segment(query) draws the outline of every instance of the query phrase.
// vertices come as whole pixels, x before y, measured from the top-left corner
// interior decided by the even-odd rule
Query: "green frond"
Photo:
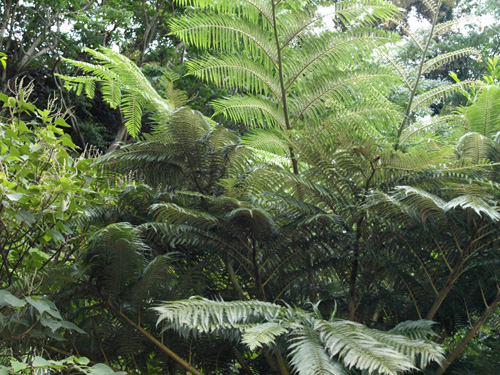
[[[408,89],[412,89],[414,83],[406,67],[402,64],[397,61],[391,54],[391,52],[386,53],[381,49],[380,48],[379,52],[384,58],[385,61],[388,61],[389,65],[395,70],[404,83]]]
[[[435,322],[427,320],[419,320],[417,321],[405,321],[400,323],[390,330],[389,332],[394,333],[399,335],[403,335],[413,340],[426,340],[435,335],[435,333],[432,329],[432,326],[436,324]]]
[[[478,16],[472,16],[474,15],[470,16],[466,16],[439,24],[435,27],[433,35],[441,35],[451,31],[455,26],[469,22],[476,22],[480,21]]]
[[[311,5],[311,8],[305,7],[302,9],[298,9],[293,12],[282,12],[279,16],[279,21],[277,24],[278,33],[280,42],[280,47],[284,52],[288,46],[298,37],[305,33],[322,18],[317,12],[315,7]]]
[[[261,20],[260,16],[261,14],[268,23],[272,23],[272,8],[271,3],[267,0],[223,0],[219,1],[203,0],[175,0],[181,6],[187,6],[191,5],[198,8],[212,9],[218,13],[234,13],[241,17],[245,17],[249,21],[253,23],[257,23]]]
[[[282,156],[286,156],[289,151],[289,147],[287,143],[283,138],[278,132],[266,129],[265,130],[259,129],[254,129],[251,131],[246,133],[242,138],[243,144],[250,148],[255,149],[263,150],[271,154],[274,154]]]
[[[174,253],[169,253],[158,256],[154,258],[148,263],[146,265],[131,287],[129,294],[133,302],[138,302],[152,297],[151,294],[152,290],[157,290],[158,286],[163,284],[168,280],[175,280],[177,276],[176,271],[173,265],[179,258],[178,254]]]
[[[442,116],[436,116],[429,119],[422,120],[414,123],[410,126],[406,127],[403,131],[401,137],[401,145],[409,141],[414,139],[418,139],[417,136],[421,135],[421,133],[430,133],[438,131],[447,131],[460,126],[464,124],[464,120],[462,117],[455,115],[446,115]]]
[[[200,60],[191,60],[186,63],[191,74],[201,79],[213,82],[221,87],[237,87],[257,95],[262,93],[266,95],[273,94],[277,100],[281,100],[281,93],[279,87],[279,82],[272,72],[263,65],[252,60],[234,56],[222,56],[219,58],[213,58],[207,57]]]
[[[403,116],[400,109],[396,106],[392,105],[383,105],[376,103],[360,103],[350,108],[341,108],[324,120],[322,126],[329,131],[338,133],[343,129],[348,128],[350,132],[355,132],[360,138],[364,138],[368,137],[385,139],[390,131],[401,121]]]
[[[92,75],[94,77],[75,77],[61,76],[65,81],[66,87],[76,89],[78,95],[84,87],[88,96],[92,96],[94,92],[94,82],[101,83],[103,98],[112,108],[121,107],[126,121],[125,125],[130,134],[134,137],[138,136],[141,126],[141,119],[143,111],[154,113],[154,117],[158,122],[166,121],[174,108],[169,101],[161,97],[148,80],[134,63],[124,56],[110,49],[102,48],[98,51],[86,48],[86,52],[92,55],[100,64],[94,64],[65,59],[69,63]]]
[[[367,200],[367,204],[368,209],[372,209],[379,214],[397,220],[405,221],[410,217],[419,220],[425,225],[429,218],[444,218],[444,212],[443,207],[446,202],[442,199],[434,195],[423,190],[408,186],[397,186],[393,194],[388,194],[380,192],[373,192]]]
[[[444,100],[452,95],[465,89],[470,87],[474,87],[480,84],[476,81],[470,80],[466,80],[461,82],[442,86],[439,87],[426,92],[416,97],[412,104],[411,109],[412,112],[417,110],[422,107],[427,106],[435,102],[440,100]]]
[[[336,321],[332,322],[320,321],[315,324],[314,329],[319,333],[321,341],[327,350],[330,356],[338,356],[345,366],[349,368],[353,367],[362,370],[366,370],[368,373],[377,372],[381,374],[396,375],[401,371],[406,371],[414,369],[415,367],[409,358],[395,349],[379,340],[366,332],[364,327],[358,323],[347,321]],[[400,336],[402,340],[406,339],[408,341],[404,336]],[[379,335],[384,335],[381,331]]]
[[[325,105],[325,101],[330,100],[350,103],[359,93],[359,88],[362,83],[368,82],[375,86],[380,85],[393,86],[395,77],[391,74],[384,72],[377,73],[361,72],[353,72],[351,73],[341,72],[331,75],[328,79],[318,80],[313,87],[307,87],[307,91],[294,97],[290,97],[290,106],[294,119],[294,124],[304,116],[311,119],[315,119],[324,112]]]
[[[424,65],[422,71],[422,75],[436,69],[446,64],[447,64],[456,59],[459,59],[465,56],[469,56],[473,55],[481,58],[481,52],[473,47],[468,47],[440,55],[427,61]]]
[[[285,324],[277,322],[265,322],[267,323],[258,324],[253,327],[246,329],[242,335],[242,343],[247,345],[250,350],[254,351],[265,346],[272,346],[277,338],[288,332],[291,328],[289,324]]]
[[[217,100],[211,103],[215,111],[215,115],[222,114],[227,118],[229,118],[237,123],[242,123],[250,127],[276,128],[286,129],[284,114],[281,106],[274,103],[269,100],[252,96],[244,97],[232,97]]]
[[[300,49],[288,49],[284,51],[285,57],[290,61],[287,65],[287,76],[289,76],[285,87],[290,87],[299,77],[308,75],[311,71],[316,72],[320,70],[327,71],[331,71],[331,64],[348,63],[352,65],[366,57],[372,51],[377,47],[397,40],[396,36],[383,31],[370,29],[353,29],[346,32],[324,33],[319,37],[315,35],[300,41]],[[287,52],[290,56],[286,56]]]
[[[140,95],[134,92],[135,93],[127,93],[123,95],[121,106],[122,111],[125,121],[124,125],[127,129],[129,133],[134,137],[139,133],[141,127],[143,110],[145,103]]]
[[[173,203],[157,203],[150,206],[150,211],[154,216],[155,220],[160,221],[164,221],[172,225],[190,225],[201,228],[210,228],[217,224],[217,218],[203,211],[185,208]]]
[[[471,195],[463,195],[453,199],[448,202],[443,206],[443,210],[446,212],[457,209],[459,207],[462,209],[469,209],[473,211],[480,217],[485,217],[492,221],[496,222],[500,221],[500,213],[497,206],[491,204],[487,202],[483,199],[479,197]]]
[[[191,328],[195,328],[200,331],[209,333],[217,329],[221,326],[228,327],[237,327],[263,321],[273,321],[279,316],[282,311],[282,307],[271,303],[252,300],[253,301],[235,301],[227,302],[222,300],[214,301],[198,297],[194,297],[188,300],[167,302],[160,306],[153,308],[159,314],[158,323],[164,321],[170,323],[174,329],[178,330],[186,327]]]
[[[145,254],[149,249],[140,237],[138,230],[128,223],[117,223],[109,225],[97,232],[89,239],[87,249],[83,257],[83,261],[91,270],[91,277],[97,278],[98,285],[102,286],[106,292],[118,297],[124,289],[136,278],[138,270],[143,268],[142,266],[145,261]]]
[[[435,14],[438,10],[438,4],[439,6],[438,0],[422,0],[422,2],[429,11],[433,14]]]
[[[372,25],[393,18],[397,18],[401,10],[391,3],[384,0],[345,0],[343,1],[339,1],[335,3],[336,9],[336,15],[341,22],[346,25],[349,25],[353,22],[368,25]]]
[[[216,48],[217,50],[232,54],[237,52],[241,53],[242,47],[248,56],[259,59],[267,67],[271,67],[277,63],[276,48],[271,42],[271,35],[255,24],[229,15],[216,14],[215,16],[199,13],[186,18],[174,19],[170,24],[172,33],[185,42],[202,49]]]
[[[409,25],[406,23],[400,20],[396,19],[389,20],[403,30],[405,34],[409,36],[410,38],[420,50],[420,51],[424,51],[423,40],[422,42],[421,38],[411,31]]]
[[[215,150],[220,150],[229,146],[237,145],[239,143],[239,139],[237,135],[232,131],[221,126],[216,126],[208,132],[207,136],[212,149]]]
[[[64,88],[69,91],[74,91],[78,97],[83,91],[88,98],[93,98],[95,91],[95,83],[99,81],[99,78],[95,77],[87,76],[83,76],[73,77],[59,74],[55,74],[59,77],[64,81]]]
[[[498,144],[489,138],[486,137],[481,134],[469,132],[464,135],[458,140],[456,148],[459,154],[460,158],[470,159],[474,162],[479,163],[480,161],[490,159],[491,155],[498,149]]]
[[[393,329],[389,333],[372,330],[372,336],[382,343],[390,346],[406,357],[409,358],[412,363],[422,369],[426,367],[429,363],[434,362],[440,363],[444,360],[443,349],[436,343],[429,341],[431,340],[409,338],[409,333],[407,330],[405,335],[402,331],[398,332]],[[422,326],[412,331],[413,335],[422,334],[429,321],[420,320],[420,321],[411,322],[415,326]],[[428,334],[429,329],[427,329],[427,335]]]
[[[334,360],[326,353],[325,348],[320,341],[318,332],[310,327],[297,328],[293,333],[293,338],[290,347],[290,363],[295,370],[300,375],[346,375],[347,373],[342,365]]]
[[[500,88],[495,86],[484,86],[473,105],[465,108],[462,112],[464,113],[466,121],[466,131],[478,133],[486,137],[493,139],[498,136],[498,132],[500,131]]]
[[[179,109],[187,104],[189,100],[187,95],[184,91],[175,89],[174,86],[174,82],[180,78],[167,70],[163,74],[158,80],[161,87],[161,92],[165,98],[169,100],[173,107],[173,110]]]
[[[427,149],[424,153],[421,149],[416,149],[409,153],[403,153],[395,152],[392,150],[386,150],[380,154],[381,166],[383,169],[392,170],[417,172],[429,169],[435,170],[437,166],[441,165],[449,160],[452,153],[452,147],[444,147],[440,149],[434,150]]]

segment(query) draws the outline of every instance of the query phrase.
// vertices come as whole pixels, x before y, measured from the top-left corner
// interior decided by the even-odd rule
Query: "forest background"
[[[0,99],[3,103],[0,120],[0,276],[0,374],[79,372],[101,375],[111,373],[335,374],[380,373],[495,374],[500,356],[499,201],[500,122],[499,1],[311,1],[301,0],[175,1],[3,1],[0,10]]]

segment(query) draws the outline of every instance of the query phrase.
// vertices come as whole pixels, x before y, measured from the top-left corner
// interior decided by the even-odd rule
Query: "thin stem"
[[[276,15],[276,4],[272,0],[272,13],[273,29],[277,51],[278,72],[280,80],[281,96],[285,121],[286,130],[288,131],[292,129],[290,123],[289,112],[287,102],[287,92],[285,87],[281,49],[278,33]],[[295,174],[299,174],[298,169],[298,164],[292,146],[289,149],[293,172]]]
[[[418,73],[406,108],[405,115],[401,124],[398,130],[396,143],[394,147],[396,151],[399,148],[401,135],[408,121],[411,110],[412,104],[415,97],[416,93],[421,77],[424,65],[428,50],[432,41],[433,36],[435,27],[436,26],[442,1],[440,0],[437,5],[436,10],[434,15],[430,32],[427,42],[422,53],[422,57],[420,62],[419,67]]]

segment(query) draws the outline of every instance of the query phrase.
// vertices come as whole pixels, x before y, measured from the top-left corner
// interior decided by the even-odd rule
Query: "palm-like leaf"
[[[167,303],[155,308],[159,315],[159,321],[166,321],[172,324],[175,329],[182,332],[186,330],[208,333],[217,332],[222,329],[233,329],[241,332],[243,342],[252,349],[264,346],[273,347],[282,335],[288,343],[290,363],[298,374],[344,374],[344,367],[365,370],[369,373],[375,373],[395,375],[399,372],[415,368],[416,357],[421,355],[421,365],[425,366],[429,363],[435,361],[439,362],[443,359],[442,352],[438,345],[420,340],[413,340],[401,335],[373,330],[356,323],[341,320],[327,321],[301,310],[258,301],[236,301],[232,302],[214,301],[200,298]],[[415,322],[411,331],[419,330],[422,335],[429,334],[430,328],[427,322]],[[395,329],[402,331],[409,328],[407,322],[405,327]]]

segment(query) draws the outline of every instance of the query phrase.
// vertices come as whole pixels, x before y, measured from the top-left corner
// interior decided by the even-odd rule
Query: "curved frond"
[[[277,105],[269,100],[252,96],[245,97],[233,97],[217,100],[212,103],[215,111],[215,115],[222,114],[229,118],[237,123],[241,122],[250,127],[259,127],[272,128],[277,127],[282,129],[286,129],[284,113],[282,107]]]
[[[206,49],[213,48],[230,53],[240,52],[243,47],[247,54],[255,58],[261,58],[264,65],[269,66],[276,65],[277,60],[276,49],[271,42],[272,35],[270,35],[257,25],[251,23],[231,16],[218,14],[214,16],[200,13],[186,18],[174,19],[170,25],[172,32],[182,40],[199,48]]]
[[[273,321],[279,316],[282,311],[282,307],[271,303],[252,300],[253,301],[214,301],[198,297],[195,297],[188,300],[168,302],[160,306],[154,308],[159,314],[158,322],[165,321],[171,323],[174,329],[179,330],[186,327],[191,328],[195,328],[201,332],[211,332],[217,329],[221,326],[226,327],[237,327],[241,325],[249,325],[256,322],[267,321]]]
[[[477,86],[479,83],[476,81],[466,80],[461,82],[442,86],[439,87],[426,92],[416,97],[412,104],[411,109],[412,112],[417,110],[424,106],[427,106],[437,101],[445,99],[458,92],[465,89],[465,88]]]
[[[253,351],[264,346],[271,346],[279,336],[281,336],[289,331],[290,325],[277,322],[268,322],[266,323],[262,323],[246,329],[242,335],[242,343],[247,345],[250,350]]]
[[[201,60],[191,60],[186,63],[191,74],[199,78],[213,82],[221,87],[238,87],[254,94],[273,94],[277,100],[281,100],[281,93],[279,87],[279,82],[269,69],[266,68],[261,64],[249,59],[231,56],[216,58],[204,58]]]
[[[475,48],[471,47],[461,49],[440,55],[427,61],[424,65],[422,71],[422,75],[436,69],[454,60],[459,59],[465,56],[476,55],[474,56],[481,57],[481,52]]]
[[[297,328],[293,333],[293,338],[290,347],[290,363],[295,370],[300,375],[346,375],[346,371],[342,365],[334,360],[326,353],[325,348],[319,338],[319,334],[313,329],[309,327]]]
[[[361,325],[354,322],[344,321],[336,321],[332,322],[320,321],[313,327],[318,331],[321,341],[328,351],[331,356],[338,356],[348,368],[354,367],[361,370],[365,370],[370,373],[376,371],[381,374],[396,375],[401,371],[407,371],[415,368],[410,359],[390,346],[383,343],[367,333]]]

